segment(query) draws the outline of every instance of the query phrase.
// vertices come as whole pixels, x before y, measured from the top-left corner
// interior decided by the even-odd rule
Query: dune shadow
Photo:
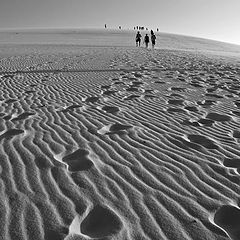
[[[29,116],[35,115],[35,113],[31,112],[26,112],[21,114],[17,117],[12,119],[11,121],[18,121],[27,119]]]

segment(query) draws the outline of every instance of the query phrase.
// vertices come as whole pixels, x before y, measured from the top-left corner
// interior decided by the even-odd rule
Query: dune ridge
[[[208,55],[193,52],[167,49],[150,51],[143,48],[109,47],[77,47],[74,52],[72,46],[56,47],[47,54],[48,47],[36,45],[34,50],[26,45],[26,55],[3,56],[0,60],[0,181],[1,239],[43,239],[47,240],[96,239],[142,239],[151,240],[156,239],[217,240],[238,239],[240,179],[239,150],[239,102],[240,90],[238,83],[240,79],[239,66],[236,62]],[[23,51],[22,46],[14,46],[16,52]],[[227,218],[235,213],[236,221]],[[13,51],[9,44],[9,52]]]

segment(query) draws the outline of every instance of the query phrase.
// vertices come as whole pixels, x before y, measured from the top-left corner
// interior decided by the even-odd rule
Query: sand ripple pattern
[[[115,239],[128,240],[214,240],[239,239],[240,220],[239,216],[240,176],[239,142],[240,92],[239,82],[240,78],[239,66],[226,62],[220,62],[213,57],[169,50],[150,51],[132,48],[86,48],[79,48],[74,51],[69,47],[52,49],[47,55],[46,46],[38,46],[35,51],[29,49],[26,56],[15,55],[1,59],[0,90],[0,226],[0,239],[13,240]],[[231,219],[231,215],[235,216],[235,220]],[[92,71],[98,69],[107,71]]]

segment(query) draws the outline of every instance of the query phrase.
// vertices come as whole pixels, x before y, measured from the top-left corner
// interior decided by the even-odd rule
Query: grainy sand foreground
[[[239,63],[236,57],[222,55],[214,50],[218,56],[204,52],[186,49],[173,50],[162,47],[158,39],[159,49],[153,51],[131,46],[96,46],[90,37],[84,39],[92,46],[61,44],[35,44],[11,43],[10,39],[15,39],[11,32],[8,45],[6,36],[0,47],[0,227],[0,239],[7,240],[76,240],[97,239],[108,240],[213,240],[240,239],[240,155],[240,74]],[[104,37],[111,43],[111,34]],[[127,41],[131,42],[132,34]]]

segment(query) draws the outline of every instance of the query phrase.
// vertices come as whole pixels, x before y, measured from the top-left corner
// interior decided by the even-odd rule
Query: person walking
[[[146,48],[148,48],[149,41],[149,37],[147,33],[144,38],[144,40]]]
[[[151,33],[151,38],[152,48],[154,49],[156,41],[156,36],[152,30]]]
[[[142,36],[141,35],[139,31],[138,31],[136,35],[136,46],[139,47],[140,47],[141,41]]]

